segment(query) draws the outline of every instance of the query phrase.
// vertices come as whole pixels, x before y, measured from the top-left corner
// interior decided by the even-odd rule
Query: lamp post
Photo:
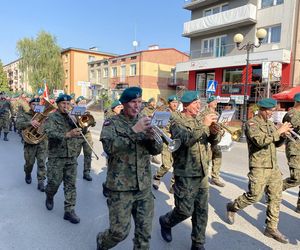
[[[268,32],[264,29],[259,29],[256,33],[256,38],[257,36],[259,42],[257,46],[254,42],[249,42],[246,44],[242,46],[240,46],[244,39],[243,35],[239,33],[234,36],[234,41],[236,44],[238,50],[246,50],[247,54],[246,61],[246,78],[244,88],[244,98],[243,107],[242,128],[242,134],[240,138],[240,142],[245,142],[246,140],[245,131],[245,127],[247,120],[247,92],[248,86],[249,66],[249,57],[250,51],[251,49],[260,47],[264,38],[266,37],[267,33]]]

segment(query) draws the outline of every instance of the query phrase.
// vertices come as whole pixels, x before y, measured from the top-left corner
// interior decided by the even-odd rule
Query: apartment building
[[[63,49],[61,53],[65,75],[64,92],[69,94],[74,93],[76,97],[80,96],[89,97],[90,93],[90,89],[91,85],[89,81],[89,63],[94,61],[106,59],[116,56],[115,54],[104,52],[98,51],[96,47],[89,49],[69,48]]]
[[[269,94],[265,92],[267,81],[270,87],[270,95],[282,90],[284,86],[293,86],[300,85],[300,77],[299,62],[300,58],[299,21],[299,0],[192,0],[185,2],[183,8],[191,12],[191,20],[184,23],[183,36],[190,39],[190,49],[191,59],[187,62],[177,64],[176,68],[177,72],[185,71],[189,73],[189,89],[199,90],[201,94],[205,99],[208,80],[214,80],[218,83],[216,94],[223,97],[234,99],[240,104],[237,97],[243,97],[245,82],[249,83],[247,90],[250,103]],[[241,47],[248,42],[258,44],[256,33],[259,28],[263,28],[268,32],[260,47],[251,49],[249,61],[248,80],[246,82],[246,50],[238,50],[232,38],[238,33],[243,34],[244,38]],[[269,66],[266,80],[265,64]]]
[[[175,93],[177,86],[187,86],[188,75],[182,73],[177,75],[175,79],[175,65],[179,62],[185,62],[189,60],[189,56],[173,48],[167,48],[159,49],[159,47],[155,45],[156,46],[149,46],[148,50],[140,51],[114,57],[107,60],[100,60],[89,63],[89,69],[90,81],[92,85],[92,89],[99,93],[101,88],[108,89],[112,91],[121,92],[124,88],[132,86],[139,86],[143,88],[143,99],[147,100],[152,97],[156,98],[161,97],[165,98],[169,95]]]

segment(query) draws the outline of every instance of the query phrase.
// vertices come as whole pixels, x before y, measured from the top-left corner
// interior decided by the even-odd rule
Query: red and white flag
[[[49,100],[48,88],[46,82],[47,81],[44,81],[44,90],[43,94],[44,100],[45,98],[48,102]]]

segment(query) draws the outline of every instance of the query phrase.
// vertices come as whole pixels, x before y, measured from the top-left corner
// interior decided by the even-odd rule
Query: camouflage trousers
[[[208,216],[208,202],[209,190],[208,177],[187,177],[175,176],[174,194],[175,204],[175,208],[171,211],[164,215],[165,221],[169,227],[173,227],[179,223],[192,216],[192,231],[191,235],[192,243],[195,247],[205,243],[205,233],[207,224]]]
[[[277,229],[279,218],[280,206],[282,194],[282,175],[279,168],[270,169],[260,168],[251,168],[249,174],[248,172],[249,183],[248,185],[249,191],[240,196],[234,201],[233,205],[236,210],[240,210],[259,201],[264,193],[265,191],[269,198],[269,202],[267,207],[266,216],[266,223],[268,227],[273,229]]]
[[[161,155],[162,160],[162,164],[155,175],[155,179],[159,179],[159,180],[171,169],[173,162],[173,158],[171,153],[168,149],[167,145],[164,142],[163,147],[163,149]],[[171,182],[170,186],[173,186],[174,182],[175,182],[174,175],[172,175]]]
[[[292,155],[288,157],[288,162],[290,173],[290,177],[287,178],[283,180],[283,190],[285,190],[293,187],[300,186],[300,155]],[[300,208],[300,192],[299,190],[297,206],[299,206]]]
[[[98,244],[103,248],[100,249],[111,249],[126,238],[130,232],[131,222],[131,217],[132,215],[135,225],[135,230],[133,242],[134,242],[134,250],[140,249],[145,250],[149,249],[152,227],[152,222],[154,211],[154,198],[150,188],[142,191],[110,191],[107,201],[109,212],[109,219],[110,227],[102,233],[98,233],[97,240]]]
[[[37,162],[37,177],[38,181],[44,181],[46,177],[46,173],[45,162],[47,155],[47,141],[45,140],[38,144],[29,144],[25,142],[24,145],[24,157],[25,161],[24,170],[25,174],[31,174],[32,172],[35,161],[36,158]]]
[[[64,195],[65,197],[64,208],[67,213],[74,209],[76,202],[76,184],[77,166],[77,162],[76,157],[70,157],[68,158],[49,158],[47,164],[47,184],[45,192],[46,192],[47,196],[52,197],[55,195],[62,181],[64,185]]]
[[[89,146],[87,142],[81,137],[80,137],[76,140],[78,140],[78,148],[77,157],[80,155],[81,151],[81,149],[83,149],[84,161],[84,167],[83,174],[90,173],[91,169],[92,154],[92,150]],[[85,134],[85,136],[90,145],[93,146],[92,136],[90,132],[89,132]]]
[[[10,121],[9,117],[0,117],[0,130],[3,130],[4,133],[8,133],[9,131],[9,125]]]
[[[212,166],[211,177],[217,179],[219,179],[221,166],[222,158],[222,154],[221,147],[218,145],[211,145],[211,152]]]

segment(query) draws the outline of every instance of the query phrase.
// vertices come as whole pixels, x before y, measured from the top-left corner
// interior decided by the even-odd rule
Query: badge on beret
[[[111,123],[112,122],[108,119],[104,121],[103,126],[109,126]]]

